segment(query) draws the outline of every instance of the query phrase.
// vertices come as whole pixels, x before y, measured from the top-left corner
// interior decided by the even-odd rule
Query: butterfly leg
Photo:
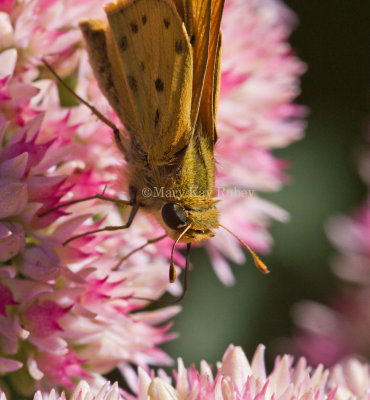
[[[72,241],[77,239],[88,235],[106,231],[114,231],[124,229],[126,229],[130,227],[136,215],[139,208],[139,205],[134,205],[130,213],[128,220],[125,225],[119,226],[107,226],[103,228],[86,232],[78,235],[76,235],[70,238],[63,243],[63,247]]]
[[[119,129],[109,120],[93,106],[86,101],[77,94],[73,89],[69,87],[46,60],[42,58],[43,63],[53,75],[63,86],[63,87],[79,101],[89,108],[93,114],[97,116],[99,119],[113,130],[115,142],[117,147],[122,153],[126,153],[126,149],[123,143],[121,138]]]
[[[151,239],[149,239],[145,242],[147,243],[145,243],[139,247],[136,248],[121,258],[118,263],[114,266],[113,270],[114,270],[118,269],[121,264],[132,255],[137,252],[143,249],[150,244],[153,244],[167,237],[167,234],[165,234]]]
[[[89,196],[89,197],[72,200],[68,202],[62,203],[57,206],[50,209],[40,214],[39,213],[39,217],[42,217],[58,209],[72,205],[78,203],[90,200],[97,199],[108,201],[112,202],[118,205],[125,206],[130,206],[134,205],[131,199],[130,200],[130,201],[118,199],[103,195],[104,194],[95,194],[97,195]]]
[[[117,142],[117,135],[119,138],[119,132],[118,128],[92,105],[82,98],[71,88],[70,88],[56,72],[50,64],[43,58],[42,59],[43,63],[57,80],[62,84],[65,89],[70,93],[79,101],[89,108],[93,114],[97,116],[97,117],[114,131],[115,138]]]

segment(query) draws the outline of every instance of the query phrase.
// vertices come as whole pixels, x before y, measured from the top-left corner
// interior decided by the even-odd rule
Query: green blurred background
[[[275,242],[270,254],[262,257],[271,270],[271,274],[264,276],[257,271],[249,257],[247,266],[232,266],[237,282],[235,286],[227,288],[218,281],[204,251],[200,249],[192,252],[192,262],[196,266],[189,275],[190,285],[186,298],[182,303],[183,310],[175,319],[174,330],[180,333],[179,338],[162,347],[173,357],[182,357],[187,365],[194,362],[197,366],[202,358],[213,363],[220,360],[229,343],[243,346],[248,356],[252,355],[258,343],[267,344],[267,360],[275,355],[277,338],[291,335],[292,329],[290,310],[293,304],[302,299],[325,301],[335,289],[335,280],[330,271],[328,260],[333,251],[324,233],[324,225],[329,217],[339,212],[345,213],[355,208],[365,197],[366,189],[357,174],[356,158],[365,142],[366,123],[369,115],[370,71],[370,0],[290,0],[285,2],[298,15],[300,22],[291,39],[293,47],[298,56],[307,63],[309,68],[302,80],[302,94],[297,102],[308,106],[310,113],[305,139],[285,149],[276,152],[277,156],[291,161],[291,183],[279,193],[263,196],[290,212],[291,220],[288,224],[274,223],[271,229]]]

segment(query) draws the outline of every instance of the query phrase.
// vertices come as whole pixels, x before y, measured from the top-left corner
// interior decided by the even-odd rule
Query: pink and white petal
[[[4,374],[16,371],[22,368],[23,364],[20,362],[16,360],[11,359],[2,357],[0,357],[0,373],[3,374]]]

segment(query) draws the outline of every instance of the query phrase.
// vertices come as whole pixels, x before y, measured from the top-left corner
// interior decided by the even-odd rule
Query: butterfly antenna
[[[181,301],[185,296],[187,291],[188,283],[188,274],[190,262],[190,255],[191,243],[187,243],[186,260],[185,268],[184,273],[183,287],[183,291],[181,295],[175,300],[171,302],[172,301],[166,303],[168,304],[175,304]]]
[[[159,304],[170,305],[175,304],[181,301],[185,296],[187,290],[188,280],[188,273],[190,262],[190,252],[191,244],[187,243],[186,261],[184,274],[183,291],[179,297],[173,301],[166,301],[147,298],[139,297],[134,296],[133,299],[144,300]],[[184,229],[175,241],[172,247],[171,254],[169,274],[169,279],[170,283],[174,283],[177,277],[177,275],[173,259],[174,257],[174,250],[177,244],[189,229],[191,228],[192,224],[190,224]]]
[[[130,227],[139,209],[139,205],[135,205],[131,210],[127,221],[126,224],[119,226],[106,226],[106,227],[90,231],[79,234],[72,237],[63,242],[62,245],[65,246],[70,243],[70,242],[85,236],[90,235],[101,232],[109,231],[113,231],[127,229]]]
[[[227,231],[239,241],[242,245],[244,247],[249,251],[253,258],[254,262],[256,266],[263,274],[267,274],[270,272],[267,267],[254,251],[239,237],[229,229],[225,226],[219,223],[220,228],[221,227]]]
[[[138,297],[134,296],[130,298],[132,299],[139,300],[143,300],[164,305],[173,305],[179,303],[185,296],[187,292],[188,284],[188,275],[190,263],[190,255],[191,243],[187,243],[186,260],[184,271],[183,289],[182,293],[179,297],[172,301],[159,300],[142,297]]]
[[[189,229],[191,228],[192,224],[190,224],[184,229],[175,241],[172,247],[171,252],[170,266],[169,273],[169,281],[170,283],[174,283],[176,281],[177,275],[174,263],[174,251],[177,244]]]

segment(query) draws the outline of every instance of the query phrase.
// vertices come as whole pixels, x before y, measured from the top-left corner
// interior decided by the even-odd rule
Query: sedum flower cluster
[[[370,396],[370,374],[369,365],[362,364],[355,359],[351,359],[344,363],[336,365],[330,370],[326,369],[321,365],[315,368],[308,366],[305,359],[301,358],[294,365],[294,359],[289,356],[278,357],[271,372],[267,374],[264,359],[264,346],[260,345],[257,349],[250,364],[241,348],[230,345],[225,353],[221,362],[217,363],[217,368],[212,372],[212,366],[202,360],[199,371],[193,366],[186,369],[181,359],[178,360],[178,368],[174,375],[174,381],[162,371],[156,376],[149,374],[141,369],[136,384],[136,394],[132,395],[120,389],[116,382],[113,386],[107,381],[97,390],[92,389],[87,382],[81,381],[70,396],[60,395],[54,390],[47,394],[43,394],[39,391],[34,396],[34,400],[181,400],[185,399],[204,400],[288,400],[292,399],[303,400],[368,400]],[[6,395],[1,395],[0,400],[6,400]]]
[[[168,307],[155,311],[142,311],[147,303],[133,297],[159,298],[168,286],[168,263],[171,241],[166,239],[150,246],[121,263],[120,259],[160,233],[161,229],[147,216],[139,215],[129,230],[86,235],[63,247],[64,242],[72,236],[110,225],[123,225],[129,210],[94,200],[58,209],[53,208],[69,200],[103,194],[126,197],[124,177],[125,161],[113,144],[112,132],[83,105],[72,105],[75,100],[62,91],[41,61],[45,56],[60,75],[70,83],[82,97],[86,99],[113,121],[118,122],[98,88],[89,65],[77,24],[81,18],[102,17],[104,0],[7,0],[0,2],[0,372],[3,384],[25,394],[61,387],[72,389],[81,378],[93,385],[100,380],[99,376],[118,366],[125,374],[130,364],[141,366],[170,364],[171,359],[157,346],[174,337],[168,321],[179,311],[179,307]],[[276,206],[261,199],[254,191],[278,190],[286,180],[284,173],[285,163],[272,155],[272,149],[286,146],[302,136],[304,109],[291,103],[299,91],[299,77],[306,67],[295,57],[286,41],[294,24],[294,16],[281,2],[269,0],[227,0],[222,25],[224,35],[221,86],[216,154],[219,165],[216,184],[220,189],[220,210],[223,222],[256,250],[267,251],[272,243],[268,230],[271,219],[286,220],[287,214]],[[233,278],[225,258],[242,263],[244,256],[238,242],[229,234],[220,231],[207,245],[216,273],[225,284],[232,284]],[[184,258],[176,252],[174,261],[180,265]],[[76,390],[85,390],[86,384],[80,384]],[[114,387],[101,396],[110,396]]]

